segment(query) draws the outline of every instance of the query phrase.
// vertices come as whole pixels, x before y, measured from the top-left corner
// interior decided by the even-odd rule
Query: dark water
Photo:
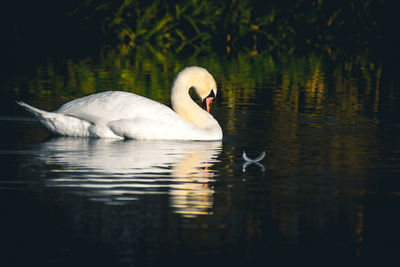
[[[334,64],[312,56],[298,59],[244,58],[239,57],[230,59],[208,58],[172,62],[167,58],[141,59],[140,63],[113,58],[93,62],[89,60],[57,62],[52,61],[8,78],[3,86],[9,93],[1,100],[0,183],[0,202],[1,266],[247,266],[392,266],[397,264],[400,247],[400,148],[399,89],[396,82],[386,75],[385,67],[358,60]],[[16,107],[14,100],[21,99],[44,109],[54,109],[71,98],[99,91],[118,89],[139,93],[168,104],[169,87],[174,75],[184,66],[198,62],[215,76],[221,92],[211,111],[223,127],[225,136],[222,142],[123,141],[51,137],[25,113]],[[252,158],[266,150],[267,157],[258,164],[245,165],[242,157],[243,149]]]

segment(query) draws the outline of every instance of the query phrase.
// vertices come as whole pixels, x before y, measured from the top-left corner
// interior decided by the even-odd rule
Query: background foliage
[[[170,1],[166,0],[145,1],[141,0],[124,0],[120,2],[113,2],[102,0],[88,0],[73,12],[77,17],[81,16],[87,18],[88,23],[101,24],[103,33],[126,54],[130,49],[139,45],[144,45],[178,53],[186,49],[202,50],[215,49],[229,53],[233,50],[256,53],[260,51],[270,51],[301,52],[313,50],[330,54],[349,51],[379,49],[383,44],[384,12],[384,0],[372,1],[353,0],[343,1],[308,0],[288,1],[223,0],[219,1],[203,0]]]

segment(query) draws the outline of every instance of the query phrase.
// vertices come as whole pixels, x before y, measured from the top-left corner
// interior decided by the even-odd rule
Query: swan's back
[[[150,117],[174,114],[172,110],[166,106],[160,103],[142,96],[131,93],[119,91],[109,91],[91,95],[71,101],[60,107],[57,111],[59,113],[70,115],[83,119],[92,123],[100,123],[124,119],[139,118],[148,118]]]

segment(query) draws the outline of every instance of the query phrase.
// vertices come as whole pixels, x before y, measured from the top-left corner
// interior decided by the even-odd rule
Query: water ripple
[[[170,207],[177,213],[187,217],[191,217],[203,214],[209,214],[213,204],[213,197],[214,191],[209,184],[214,181],[215,172],[212,168],[216,162],[222,146],[221,142],[163,141],[132,141],[98,140],[75,138],[54,138],[41,144],[37,156],[44,164],[51,167],[50,178],[45,178],[45,184],[50,187],[64,188],[78,194],[87,196],[92,200],[114,205],[122,205],[137,200],[141,195],[166,194],[170,197]]]

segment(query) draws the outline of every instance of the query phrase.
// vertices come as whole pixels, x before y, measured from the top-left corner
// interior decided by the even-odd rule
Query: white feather
[[[246,154],[244,150],[242,156],[245,161],[251,163],[256,163],[260,161],[264,158],[266,154],[264,150],[259,156],[254,159],[249,158]]]

